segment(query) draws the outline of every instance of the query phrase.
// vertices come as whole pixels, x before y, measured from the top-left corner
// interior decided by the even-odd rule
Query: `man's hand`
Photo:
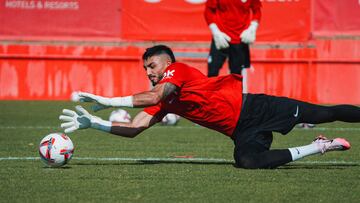
[[[258,22],[256,21],[252,21],[247,29],[246,29],[241,33],[240,37],[242,42],[247,43],[245,44],[250,44],[254,42],[255,42],[256,38],[256,31],[258,26]]]
[[[79,105],[75,107],[76,111],[69,110],[67,109],[63,109],[63,114],[65,115],[60,115],[59,119],[65,123],[61,123],[61,128],[64,128],[64,132],[67,133],[71,133],[79,129],[83,129],[92,128],[107,132],[111,132],[112,123],[108,121],[102,120],[101,118],[92,115],[81,106]]]
[[[61,124],[61,128],[63,128],[65,133],[71,133],[79,129],[86,129],[90,127],[91,127],[91,121],[93,116],[88,113],[84,108],[78,105],[77,107],[76,105],[76,112],[71,110],[65,109],[62,110],[63,115],[60,115],[59,119],[64,122]]]
[[[110,98],[100,96],[89,93],[83,92],[78,92],[79,101],[82,102],[93,102],[97,103],[95,104],[91,107],[94,112],[105,109],[111,107],[111,102]]]
[[[218,50],[227,48],[229,47],[229,43],[231,40],[231,39],[228,35],[223,32],[220,31],[215,23],[211,23],[209,26],[210,29],[212,33],[215,44],[215,45]]]

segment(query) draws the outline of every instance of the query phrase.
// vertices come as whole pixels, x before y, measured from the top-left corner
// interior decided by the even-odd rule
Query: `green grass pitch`
[[[205,129],[183,119],[176,127],[167,127],[158,125],[144,132],[134,139],[123,138],[93,130],[78,131],[69,135],[76,147],[73,159],[64,167],[55,169],[45,167],[38,158],[38,143],[47,134],[60,131],[58,117],[63,107],[73,108],[76,104],[68,102],[0,101],[0,202],[160,202],[360,202],[360,124],[335,123],[320,125],[310,130],[295,129],[286,136],[275,134],[272,148],[285,148],[308,144],[316,135],[323,134],[329,137],[345,137],[351,142],[352,148],[345,152],[335,152],[305,158],[274,170],[247,170],[234,168],[232,164],[233,143],[230,139],[216,132]],[[111,110],[107,110],[96,114],[106,119]],[[188,156],[196,159],[175,159],[180,156]],[[127,109],[133,117],[137,110]],[[17,156],[17,160],[9,159]]]

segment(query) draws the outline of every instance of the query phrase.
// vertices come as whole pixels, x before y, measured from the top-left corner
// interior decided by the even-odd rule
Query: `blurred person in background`
[[[246,68],[249,68],[251,63],[250,58],[249,44],[254,43],[256,39],[256,33],[261,17],[261,9],[262,5],[260,0],[208,0],[206,3],[204,15],[205,15],[205,19],[209,27],[212,34],[212,39],[209,56],[208,57],[208,77],[219,76],[219,71],[222,67],[226,59],[228,58],[230,73],[241,74],[244,76],[244,92],[247,92],[246,81]]]

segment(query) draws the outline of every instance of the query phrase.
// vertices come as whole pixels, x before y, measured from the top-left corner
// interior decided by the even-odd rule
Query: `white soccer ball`
[[[119,109],[112,111],[109,118],[109,121],[114,122],[121,122],[130,123],[131,121],[131,117],[130,115],[126,110],[122,109]]]
[[[66,135],[62,133],[53,133],[44,137],[41,141],[39,147],[39,152],[41,160],[48,166],[55,167],[59,167],[64,165],[68,163],[72,157],[72,156],[74,152],[74,147],[73,143],[70,138]]]
[[[176,125],[179,120],[180,120],[180,116],[179,116],[175,114],[169,113],[165,116],[164,116],[161,122],[164,125]]]
[[[79,92],[75,91],[73,92],[72,92],[70,100],[74,102],[79,102],[80,100]]]

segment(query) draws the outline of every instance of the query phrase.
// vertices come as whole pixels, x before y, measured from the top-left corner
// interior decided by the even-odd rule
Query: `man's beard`
[[[150,80],[153,86],[155,86],[159,83],[162,78],[163,77],[156,77],[157,81],[158,82],[151,80]]]

